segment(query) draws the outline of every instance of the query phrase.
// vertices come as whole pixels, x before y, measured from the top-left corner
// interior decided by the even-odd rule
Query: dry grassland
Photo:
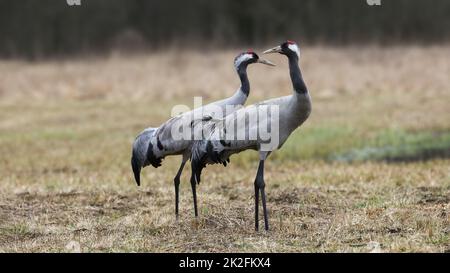
[[[412,47],[386,48],[339,48],[305,47],[302,51],[301,66],[313,99],[313,112],[310,118],[267,163],[266,179],[271,232],[253,231],[253,181],[257,166],[252,151],[233,157],[228,167],[213,166],[205,170],[203,180],[198,189],[200,217],[194,221],[189,182],[189,166],[182,178],[181,195],[181,220],[175,221],[173,181],[180,158],[168,158],[160,169],[143,169],[142,186],[138,188],[133,181],[130,165],[130,149],[134,136],[145,127],[158,125],[169,117],[171,107],[177,104],[193,105],[193,96],[202,96],[206,102],[231,95],[240,84],[231,63],[237,51],[200,52],[174,50],[155,54],[127,56],[114,54],[106,58],[87,58],[36,62],[0,61],[0,252],[58,252],[65,251],[102,252],[133,251],[156,252],[221,251],[236,252],[446,252],[450,251],[450,114],[448,106],[450,99],[450,46]],[[266,56],[279,65],[274,68],[258,65],[249,66],[249,76],[252,88],[250,102],[288,94],[291,90],[286,61],[282,56]]]

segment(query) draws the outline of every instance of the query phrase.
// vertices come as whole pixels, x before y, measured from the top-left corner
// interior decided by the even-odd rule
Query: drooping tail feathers
[[[226,167],[230,160],[228,156],[225,156],[222,143],[220,141],[204,140],[194,141],[191,150],[191,163],[192,175],[197,183],[200,183],[201,179],[201,173],[203,169],[208,164],[222,164]]]
[[[132,151],[131,164],[134,175],[135,180],[138,186],[140,186],[140,172],[142,168],[147,166],[151,164],[154,168],[161,166],[161,158],[156,158],[153,153],[151,141],[157,129],[158,128],[147,128],[138,135],[134,141]]]

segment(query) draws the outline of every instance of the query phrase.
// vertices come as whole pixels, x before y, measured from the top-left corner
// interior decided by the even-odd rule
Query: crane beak
[[[263,52],[263,54],[277,53],[281,53],[282,51],[281,46],[278,46],[274,47]]]
[[[263,59],[258,59],[258,61],[256,62],[271,66],[276,66],[275,64],[267,60]]]

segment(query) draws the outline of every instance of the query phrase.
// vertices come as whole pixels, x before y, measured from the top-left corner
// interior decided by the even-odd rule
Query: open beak
[[[280,53],[282,51],[281,46],[276,46],[276,47],[269,49],[263,52],[263,54],[278,53]]]
[[[275,64],[267,60],[263,59],[258,59],[258,61],[256,62],[271,66],[276,66]]]

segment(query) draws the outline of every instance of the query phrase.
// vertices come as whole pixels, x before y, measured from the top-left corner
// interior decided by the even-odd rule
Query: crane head
[[[275,66],[276,65],[267,60],[259,58],[259,57],[253,50],[249,49],[248,51],[240,53],[236,58],[235,57],[234,63],[236,70],[238,70],[242,67],[245,67],[250,64],[256,63],[260,63],[271,66]]]
[[[280,45],[267,50],[263,52],[263,54],[278,53],[289,56],[291,56],[295,54],[299,59],[300,57],[300,48],[298,45],[298,44],[291,40],[287,40]]]

